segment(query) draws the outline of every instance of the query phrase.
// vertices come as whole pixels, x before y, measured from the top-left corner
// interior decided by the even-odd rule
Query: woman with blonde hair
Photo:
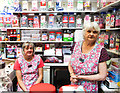
[[[75,45],[68,67],[70,74],[71,78],[70,76],[71,84],[74,85],[82,85],[86,90],[87,91],[98,92],[98,81],[102,81],[106,79],[107,74],[107,70],[106,61],[110,59],[110,58],[107,53],[106,49],[104,47],[97,43],[97,39],[99,35],[100,31],[100,28],[98,24],[94,22],[90,22],[90,23],[85,24],[83,28],[84,33],[83,34],[84,40],[81,42],[77,42]]]

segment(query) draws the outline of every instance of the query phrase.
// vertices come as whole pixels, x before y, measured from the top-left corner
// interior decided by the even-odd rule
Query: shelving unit
[[[114,3],[112,3],[96,11],[27,11],[15,12],[11,13],[14,15],[15,14],[17,15],[18,14],[22,15],[23,13],[30,14],[40,14],[45,13],[45,14],[49,13],[47,14],[53,13],[57,14],[58,13],[63,13],[61,14],[65,13],[69,13],[72,12],[77,13],[81,13],[83,14],[88,13],[92,14],[108,11],[110,9],[112,9],[114,7],[119,7],[120,5],[120,0],[119,0]],[[21,27],[10,27],[6,28],[0,28],[1,30],[6,32],[8,30],[15,30],[13,29],[20,30],[40,30],[51,31],[51,30],[56,32],[57,30],[59,31],[60,29],[62,33],[63,31],[61,30],[75,30],[73,31],[78,30],[82,30],[82,27],[78,28],[74,27],[75,28],[68,28],[70,27],[66,28],[59,28],[55,27],[51,28],[37,28]],[[59,43],[64,45],[65,43],[65,45],[74,43],[74,41],[29,41],[32,42],[35,44],[41,44],[50,43],[48,44],[52,43],[56,44]],[[45,68],[50,69],[50,66],[68,66],[68,63],[63,62],[61,63],[44,63],[45,65],[44,69]],[[27,42],[25,41],[0,41],[1,44],[17,44]],[[120,28],[110,28],[108,29],[101,29],[101,31],[105,31],[109,32],[114,31],[119,31],[120,29]],[[120,52],[115,52],[117,51],[107,49],[108,52],[113,53],[119,55],[120,55]],[[101,87],[103,90],[104,91],[108,90],[108,88],[107,87],[102,85]],[[2,60],[11,61],[15,61],[15,59],[11,59],[5,58]],[[43,54],[43,51],[34,51],[37,52],[39,55],[39,52],[42,52]],[[62,55],[62,61],[63,59],[63,53]],[[48,56],[44,56],[42,57],[46,57]]]

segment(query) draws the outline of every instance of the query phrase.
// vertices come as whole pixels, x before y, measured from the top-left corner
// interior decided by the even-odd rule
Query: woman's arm
[[[96,80],[96,81],[104,81],[106,79],[106,76],[107,76],[107,66],[106,66],[106,62],[101,62],[101,63],[99,63],[99,67],[98,68],[99,71],[98,74],[95,74],[95,75],[79,75],[77,78],[77,79],[84,79],[84,80]],[[74,78],[74,77],[73,78]],[[76,78],[76,77],[75,77]]]
[[[70,76],[70,81],[74,83],[75,82],[77,82],[77,79],[76,79],[77,77],[74,72],[72,66],[71,66],[69,61],[68,68],[69,72],[71,77]],[[76,77],[76,78],[72,78],[72,77]]]
[[[36,82],[34,83],[36,84],[41,82],[43,78],[43,68],[41,67],[42,68],[38,68],[39,74],[39,76]]]
[[[16,74],[19,86],[20,86],[23,91],[27,91],[27,90],[22,80],[22,75],[20,70],[16,70]]]

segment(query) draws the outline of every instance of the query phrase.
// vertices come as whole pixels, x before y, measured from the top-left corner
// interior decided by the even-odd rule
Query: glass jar
[[[62,41],[62,32],[56,32],[56,41]]]
[[[49,41],[55,41],[55,32],[54,31],[50,31],[49,34]]]
[[[47,41],[48,40],[48,36],[46,31],[43,31],[42,34],[42,41]]]
[[[83,26],[82,17],[81,18],[81,13],[78,13],[76,17],[76,28],[79,28]]]
[[[84,10],[86,11],[90,11],[91,9],[91,4],[90,0],[85,0],[84,5]]]
[[[34,14],[28,14],[28,27],[33,28],[33,18]]]
[[[48,19],[48,28],[52,28],[55,27],[55,18],[54,14],[49,14]]]
[[[27,14],[22,14],[21,21],[21,27],[28,27],[28,18]]]
[[[46,4],[47,6],[46,1],[47,0],[41,0],[40,3],[40,10],[42,11],[46,11],[47,9]]]
[[[41,23],[40,24],[41,28],[47,28],[47,22],[46,13],[45,15],[44,13],[40,15],[40,21]]]
[[[63,28],[68,28],[68,13],[64,13],[63,16],[62,20],[63,26]]]
[[[75,17],[74,13],[69,13],[69,28],[74,28],[75,26]]]

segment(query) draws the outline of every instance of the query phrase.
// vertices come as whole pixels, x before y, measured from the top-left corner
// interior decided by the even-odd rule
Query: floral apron
[[[29,91],[30,87],[34,84],[38,77],[38,66],[40,62],[38,61],[40,61],[40,57],[38,55],[34,55],[34,57],[32,61],[31,62],[27,62],[22,55],[18,58],[19,65],[20,64],[22,76],[23,83],[24,83],[28,91]],[[18,84],[18,91],[22,91],[22,90],[19,86]]]
[[[88,53],[86,54],[82,53],[81,49],[82,43],[78,42],[79,43],[76,43],[73,53],[71,57],[71,65],[73,69],[75,74],[78,75],[89,75],[98,73],[98,63],[102,47],[101,45],[97,44],[95,44],[94,48]],[[78,80],[79,81],[75,83],[71,83],[71,84],[76,85],[82,85],[86,90],[87,91],[92,91],[97,92],[98,90],[98,82],[96,81]]]

